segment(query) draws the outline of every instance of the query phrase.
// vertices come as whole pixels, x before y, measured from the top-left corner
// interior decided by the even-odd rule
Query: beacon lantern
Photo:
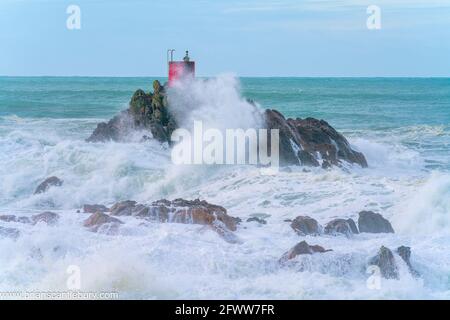
[[[168,80],[169,86],[173,86],[174,82],[178,81],[182,79],[191,78],[193,79],[195,76],[195,62],[190,60],[189,53],[187,50],[185,56],[182,61],[173,61],[173,52],[176,50],[171,49],[167,51],[168,69]],[[170,59],[169,57],[170,54]]]

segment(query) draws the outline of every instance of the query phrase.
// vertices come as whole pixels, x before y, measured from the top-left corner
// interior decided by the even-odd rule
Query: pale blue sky
[[[260,0],[163,0],[155,1],[133,0],[0,0],[0,75],[105,76],[166,76],[166,49],[175,48],[177,57],[181,58],[185,49],[189,49],[197,64],[197,74],[209,76],[225,72],[233,72],[240,76],[450,76],[450,0],[272,0],[268,1]],[[367,6],[372,4],[381,7],[382,30],[370,30],[366,28]],[[71,3],[81,7],[81,30],[68,30],[66,9]]]

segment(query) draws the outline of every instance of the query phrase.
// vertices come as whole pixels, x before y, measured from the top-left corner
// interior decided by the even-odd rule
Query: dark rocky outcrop
[[[9,238],[16,239],[20,236],[20,232],[19,230],[14,228],[10,228],[2,227],[0,225],[0,237],[5,237]]]
[[[300,119],[287,119],[279,112],[275,110],[267,110],[263,112],[251,101],[256,113],[260,116],[266,129],[279,129],[279,144],[280,162],[281,166],[292,165],[301,165],[328,168],[334,165],[339,166],[345,162],[367,167],[367,162],[363,154],[352,149],[345,137],[339,133],[325,121],[312,118]],[[131,98],[128,109],[123,111],[109,121],[100,123],[87,140],[89,142],[120,141],[126,141],[130,132],[137,131],[142,131],[142,141],[149,140],[149,132],[157,141],[171,143],[170,138],[173,131],[178,128],[177,123],[183,119],[176,119],[175,113],[170,111],[167,89],[157,81],[153,82],[153,92],[147,93],[140,89],[135,92]],[[176,117],[182,117],[179,113]]]
[[[31,222],[34,224],[41,223],[41,222],[45,223],[49,225],[53,225],[57,223],[59,219],[59,215],[55,213],[51,212],[43,212],[43,213],[31,216]]]
[[[299,255],[303,255],[308,254],[308,255],[316,253],[322,253],[327,252],[333,250],[328,250],[318,245],[310,245],[305,241],[301,241],[301,242],[297,244],[292,248],[290,250],[283,254],[279,261],[280,263],[285,262],[294,258]]]
[[[91,213],[102,212],[102,213],[111,211],[110,210],[110,209],[103,205],[95,204],[91,205],[89,204],[85,204],[84,206],[83,204],[83,209],[84,213]]]
[[[40,184],[39,184],[34,193],[34,194],[38,194],[46,192],[50,187],[55,186],[61,186],[63,183],[63,181],[58,178],[59,177],[53,176],[48,178],[47,178]]]
[[[389,221],[382,216],[381,214],[375,213],[371,211],[360,211],[358,221],[359,232],[376,233],[395,233]]]
[[[320,232],[320,226],[316,220],[308,216],[298,216],[291,222],[291,226],[293,230],[302,236],[311,235],[318,235]]]
[[[94,213],[88,218],[84,221],[84,226],[88,228],[90,229],[88,230],[95,232],[99,231],[100,228],[106,228],[107,233],[115,232],[120,224],[123,224],[123,222],[116,218],[110,216],[106,214],[99,212],[95,212],[97,213]]]
[[[261,218],[256,217],[252,217],[250,218],[249,218],[245,221],[250,222],[256,222],[260,224],[267,224],[266,220],[265,220]]]
[[[169,111],[165,89],[156,79],[153,83],[153,93],[146,93],[140,89],[134,93],[129,103],[129,108],[113,118],[107,123],[103,122],[99,124],[92,134],[86,141],[91,142],[120,141],[125,141],[130,132],[135,131],[143,131],[144,140],[146,140],[148,132],[152,133],[153,138],[161,142],[166,142],[170,143],[170,139],[171,133],[177,128],[176,121]]]
[[[378,267],[382,276],[387,279],[399,279],[399,274],[398,267],[395,260],[394,256],[391,250],[383,246],[379,250],[377,255],[370,259],[369,265],[374,265]]]
[[[337,234],[343,234],[347,236],[353,235],[358,233],[355,222],[351,219],[335,219],[331,221],[326,225],[324,230],[326,234],[336,235]]]
[[[343,161],[353,164],[357,164],[363,167],[368,167],[367,162],[363,154],[352,149],[350,145],[343,135],[339,133],[325,121],[312,118],[300,119],[287,119],[279,112],[275,110],[266,110],[264,115],[267,128],[274,129],[279,129],[279,139],[280,161],[281,165],[301,165],[318,166],[321,159],[324,163],[326,168],[329,165],[340,166]]]
[[[420,276],[419,272],[416,271],[413,267],[410,261],[411,252],[411,248],[406,246],[401,246],[397,248],[396,251],[406,264],[407,265],[410,272],[414,277],[416,277]]]

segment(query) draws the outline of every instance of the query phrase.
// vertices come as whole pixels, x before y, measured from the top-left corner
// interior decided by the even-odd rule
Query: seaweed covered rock
[[[147,93],[140,89],[135,92],[131,98],[128,109],[123,111],[107,122],[99,123],[94,131],[86,141],[91,142],[125,141],[130,133],[134,131],[143,131],[143,137],[146,131],[151,133],[153,138],[161,142],[166,142],[170,143],[170,138],[171,134],[176,128],[176,122],[171,115],[168,109],[167,96],[164,88],[157,79],[153,83],[154,93]]]
[[[343,161],[352,164],[357,164],[363,167],[368,167],[367,162],[363,154],[352,149],[345,137],[339,133],[325,121],[312,118],[300,119],[286,119],[279,111],[267,109],[264,114],[267,129],[279,129],[279,139],[280,161],[281,165],[294,165],[319,166],[320,162],[324,162],[326,166],[332,165],[341,166]]]
[[[43,182],[39,184],[34,193],[34,194],[38,194],[46,192],[50,187],[55,186],[61,186],[63,183],[63,181],[57,177],[56,176],[52,176],[47,178],[43,181]]]

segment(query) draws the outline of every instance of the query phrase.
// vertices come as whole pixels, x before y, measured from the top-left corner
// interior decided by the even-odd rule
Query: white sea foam
[[[369,169],[352,167],[348,170],[292,167],[273,176],[261,175],[258,168],[250,166],[175,166],[171,164],[169,150],[154,142],[138,143],[88,143],[84,141],[95,125],[95,121],[82,121],[75,119],[20,120],[13,118],[2,121],[0,133],[0,214],[30,215],[51,209],[62,216],[57,226],[32,226],[15,223],[0,222],[0,226],[18,228],[22,234],[18,239],[0,238],[0,291],[23,290],[65,290],[68,265],[79,265],[83,290],[120,291],[122,298],[296,298],[342,298],[449,298],[450,250],[449,220],[450,208],[450,177],[442,172],[431,173],[426,169],[423,154],[401,143],[402,137],[393,137],[389,140],[366,133],[350,134],[349,141],[365,154],[369,163]],[[197,225],[143,223],[133,218],[121,218],[126,222],[116,237],[88,232],[81,224],[88,214],[75,212],[85,203],[100,203],[109,205],[119,200],[132,199],[142,202],[154,201],[162,197],[172,199],[177,197],[200,198],[227,208],[230,214],[244,220],[236,232],[242,244],[228,244],[214,232]],[[197,107],[184,105],[192,110],[185,115],[187,126],[191,119],[199,117],[211,126],[234,127],[251,127],[259,124],[251,106],[240,96],[238,83],[231,76],[190,84],[189,90],[182,88],[177,99],[180,114],[188,91]],[[364,209],[380,212],[393,223],[397,234],[360,234],[351,238],[326,236],[302,238],[295,234],[285,220],[301,215],[311,215],[323,225],[337,217],[357,219],[359,211]],[[412,246],[412,264],[423,275],[418,280],[412,277],[397,255],[401,274],[400,280],[383,280],[380,290],[367,289],[365,265],[382,244],[394,250],[399,245]],[[283,253],[303,239],[334,251],[298,259],[291,265],[281,268],[277,262]],[[64,180],[64,185],[39,195],[32,195],[36,185],[51,174]],[[245,222],[249,216],[265,217],[267,225]]]

